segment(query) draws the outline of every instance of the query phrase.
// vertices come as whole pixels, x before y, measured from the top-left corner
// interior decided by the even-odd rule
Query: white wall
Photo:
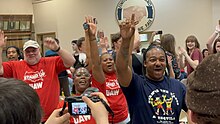
[[[220,13],[219,15],[220,9],[220,0],[212,0],[212,9],[213,23],[213,30],[214,30],[216,25],[219,24],[218,21],[219,19],[220,21]]]
[[[117,23],[115,19],[115,9],[117,2],[118,1],[102,0],[93,0],[92,2],[88,0],[65,0],[65,2],[61,0],[54,0],[52,1],[39,4],[34,4],[34,13],[36,17],[35,20],[36,33],[38,33],[51,32],[52,30],[57,31],[57,36],[60,40],[61,42],[61,46],[67,48],[65,49],[71,50],[70,42],[74,39],[78,39],[79,37],[84,36],[84,33],[82,27],[83,22],[86,15],[90,15],[95,16],[98,20],[98,27],[104,29],[107,36],[110,34],[118,31],[118,28]]]
[[[30,0],[0,0],[0,14],[33,14],[33,10],[32,1]]]
[[[181,45],[185,47],[185,40],[187,36],[192,34],[196,36],[200,42],[201,48],[205,48],[205,43],[207,40],[212,30],[212,4],[210,0],[152,0],[155,6],[156,10],[156,16],[155,21],[149,30],[153,30],[162,29],[165,33],[169,33],[174,34],[175,37],[177,42],[177,46]]]
[[[83,36],[82,24],[84,20],[85,15],[90,15],[95,16],[98,20],[98,27],[105,30],[105,34],[108,36],[112,33],[119,31],[115,17],[115,9],[117,4],[119,0],[64,0],[54,0],[49,2],[38,4],[34,4],[34,8],[36,33],[40,33],[50,31],[56,31],[58,38],[62,41],[60,46],[64,46],[66,49],[71,50],[70,41],[79,37]],[[197,36],[201,45],[201,49],[205,47],[205,43],[212,32],[213,28],[213,18],[216,18],[217,12],[220,7],[218,0],[213,0],[213,2],[208,0],[152,0],[155,7],[155,18],[154,22],[148,31],[162,29],[164,33],[171,33],[175,35],[177,43],[177,46],[184,45],[185,40],[188,35],[193,34]],[[214,5],[214,8],[211,6]]]
[[[55,8],[59,5],[55,5],[54,1],[48,1],[50,2],[46,2],[35,4],[33,4],[35,20],[35,30],[36,34],[42,33],[55,32],[60,32],[58,31],[57,30],[58,25],[57,22],[57,17],[55,16],[58,16],[56,10],[57,12],[57,8]]]
[[[68,50],[71,50],[70,41],[79,37],[83,36],[82,24],[84,20],[85,15],[91,15],[95,16],[98,20],[98,27],[105,30],[106,37],[113,33],[119,31],[115,17],[115,9],[117,4],[120,0],[54,0],[37,4],[32,4],[32,0],[0,0],[0,14],[32,14],[34,13],[35,31],[37,33],[56,32],[58,38],[62,41],[60,45],[64,47]],[[154,22],[148,31],[162,29],[164,33],[171,33],[175,35],[177,43],[177,46],[184,45],[184,40],[188,35],[193,34],[197,36],[201,45],[201,49],[205,47],[205,43],[207,40],[210,34],[214,31],[214,27],[217,25],[220,18],[219,11],[220,13],[220,0],[152,0],[155,7],[155,18]]]
[[[73,39],[77,39],[82,36],[84,36],[84,31],[82,27],[82,25],[84,21],[86,15],[91,15],[97,18],[98,22],[98,28],[104,29],[105,31],[106,36],[109,36],[109,34],[119,31],[116,20],[115,19],[115,9],[117,2],[118,1],[112,0],[93,0],[91,3],[91,0],[66,0],[66,2],[63,2],[58,0],[57,4],[60,5],[59,11],[58,14],[59,15],[58,22],[58,27],[59,33],[58,31],[58,36],[65,41],[65,45],[69,45],[70,43]]]

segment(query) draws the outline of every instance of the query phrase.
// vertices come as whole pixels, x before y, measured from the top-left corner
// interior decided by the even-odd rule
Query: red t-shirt
[[[40,101],[44,114],[43,112],[44,117],[43,117],[42,121],[46,121],[50,115],[57,106],[59,102],[59,93],[60,87],[59,85],[58,74],[66,69],[61,58],[59,57],[48,57],[46,58],[41,58],[39,62],[37,64],[33,65],[28,65],[26,61],[17,61],[3,62],[3,64],[4,72],[3,77],[10,78],[14,78],[22,80],[29,84],[37,93],[40,99]]]
[[[96,124],[95,119],[90,115],[79,115],[77,116],[71,116],[70,119],[70,124]],[[64,100],[63,100],[61,101],[60,101],[57,107],[58,108],[62,108],[64,104]],[[67,106],[68,108],[68,103]]]
[[[198,60],[200,64],[200,62],[201,62],[203,58],[201,53],[199,49],[197,48],[195,48],[190,56],[191,59],[194,60]],[[187,70],[187,75],[188,75],[194,71],[194,70],[186,60]]]
[[[114,117],[113,122],[116,123],[123,121],[128,117],[128,108],[126,99],[123,93],[117,80],[116,74],[114,73],[110,74],[105,74],[106,80],[105,79],[105,83],[102,84],[98,82],[92,77],[92,85],[93,87],[97,87],[106,97],[110,106],[114,113]],[[113,116],[109,115],[109,122],[112,122],[112,117]]]

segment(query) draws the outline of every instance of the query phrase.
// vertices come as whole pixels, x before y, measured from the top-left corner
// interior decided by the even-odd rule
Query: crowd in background
[[[134,13],[131,18],[118,25],[120,30],[111,35],[111,43],[104,34],[104,31],[97,29],[96,17],[87,16],[83,25],[85,35],[78,39],[71,41],[73,51],[67,51],[59,45],[59,40],[55,38],[48,38],[44,39],[44,44],[49,50],[45,52],[44,57],[41,56],[40,47],[37,41],[31,40],[25,42],[22,53],[16,46],[10,46],[6,48],[6,52],[7,62],[2,62],[2,55],[0,61],[0,75],[5,78],[13,78],[21,80],[25,82],[37,92],[32,95],[37,95],[36,99],[31,99],[36,101],[36,110],[31,111],[38,111],[37,119],[32,121],[39,123],[58,123],[59,117],[66,116],[68,121],[64,121],[59,123],[84,124],[107,123],[105,122],[120,124],[136,124],[173,123],[178,124],[181,110],[183,110],[188,113],[188,123],[215,123],[219,122],[219,111],[213,107],[218,107],[218,100],[220,89],[217,85],[220,64],[219,60],[220,42],[220,25],[217,25],[215,30],[212,35],[208,38],[207,47],[201,50],[199,42],[195,35],[186,36],[185,44],[185,48],[176,45],[175,36],[169,33],[162,34],[161,39],[152,40],[155,35],[162,32],[156,31],[152,33],[148,48],[141,48],[141,44],[139,38],[139,34],[135,27],[138,22],[135,21]],[[92,115],[82,115],[72,116],[65,114],[62,116],[55,115],[53,119],[53,111],[61,108],[66,104],[64,98],[69,97],[81,96],[85,90],[90,87],[97,87],[102,94],[97,94],[106,101],[114,113],[114,117],[110,115],[98,117],[96,114]],[[7,42],[7,38],[4,36],[4,32],[0,30],[0,54],[2,54],[3,48]],[[0,122],[10,123],[8,122],[0,119]],[[31,108],[27,104],[27,109],[31,110]],[[207,95],[202,93],[207,91]],[[207,105],[209,101],[212,105]],[[5,118],[10,115],[5,114]],[[42,107],[43,114],[40,112]],[[102,113],[107,113],[106,110]],[[101,121],[96,118],[101,118]],[[17,82],[12,80],[11,82]],[[5,101],[1,100],[1,103]],[[30,117],[30,120],[34,119]]]

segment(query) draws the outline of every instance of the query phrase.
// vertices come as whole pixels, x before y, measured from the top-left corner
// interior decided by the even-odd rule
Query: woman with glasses
[[[89,72],[86,68],[82,67],[78,67],[80,68],[76,69],[73,75],[73,80],[74,84],[73,88],[75,88],[72,90],[75,90],[75,94],[72,94],[72,96],[80,96],[87,88],[91,86],[91,76]],[[70,119],[70,124],[95,124],[95,120],[94,119],[91,115],[78,115],[74,116],[71,116]],[[58,108],[62,108],[64,103],[64,100],[63,100],[58,104]]]

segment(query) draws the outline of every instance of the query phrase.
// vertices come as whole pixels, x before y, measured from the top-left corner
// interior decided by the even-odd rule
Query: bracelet
[[[216,35],[217,34],[220,33],[218,30],[215,30]]]
[[[51,50],[54,52],[58,52],[60,49],[60,45],[57,50]]]
[[[91,39],[91,41],[94,41],[95,40],[96,42],[96,38],[92,38],[94,39]]]

